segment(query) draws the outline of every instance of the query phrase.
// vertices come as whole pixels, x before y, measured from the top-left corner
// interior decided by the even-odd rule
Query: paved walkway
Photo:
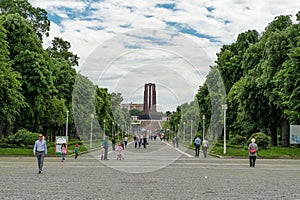
[[[67,157],[66,162],[62,164],[59,157],[46,157],[42,174],[37,174],[37,162],[35,157],[0,157],[0,199],[139,199],[180,199],[266,199],[300,199],[300,160],[257,159],[256,168],[250,168],[247,159],[220,159],[212,157],[204,158],[195,158],[192,150],[175,149],[171,146],[159,141],[149,141],[147,148],[135,149],[131,143],[124,152],[124,160],[117,160],[115,152],[109,152],[109,160],[105,161],[99,160],[100,151],[82,155],[76,160],[72,157]]]

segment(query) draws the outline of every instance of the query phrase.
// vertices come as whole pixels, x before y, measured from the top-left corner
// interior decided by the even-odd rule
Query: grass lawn
[[[300,148],[292,147],[270,147],[266,149],[259,149],[258,152],[258,157],[261,158],[287,158],[300,159]],[[226,156],[241,157],[245,156],[246,158],[248,155],[248,151],[247,147],[242,147],[238,148],[236,147],[232,147],[228,146],[230,147],[226,147]],[[224,156],[223,151],[223,146],[216,146],[218,145],[214,146],[212,150],[210,150],[210,153],[215,154],[220,156]]]

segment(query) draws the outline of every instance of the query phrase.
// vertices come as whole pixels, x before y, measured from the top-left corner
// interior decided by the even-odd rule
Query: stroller
[[[123,153],[122,154],[123,148],[121,144],[119,144],[116,149],[117,153],[117,160],[124,160]]]

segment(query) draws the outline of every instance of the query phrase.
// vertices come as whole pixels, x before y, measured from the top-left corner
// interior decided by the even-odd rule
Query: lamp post
[[[183,134],[183,142],[185,142],[185,128],[186,122],[183,122],[184,127]]]
[[[120,129],[119,124],[117,124],[117,128],[118,138],[120,138],[120,133],[119,129],[119,127]]]
[[[104,138],[102,139],[105,139],[106,134],[105,130],[105,126],[106,120],[105,119],[103,120],[104,126]]]
[[[66,140],[68,136],[68,115],[69,111],[67,109],[66,114],[67,112],[66,119]]]
[[[202,116],[203,122],[203,141],[205,138],[205,122],[206,116],[204,115]]]
[[[191,145],[193,141],[192,140],[192,128],[193,120],[191,120],[191,131],[190,135]]]
[[[92,142],[93,128],[93,124],[94,114],[91,114],[91,128],[90,141],[90,147],[92,147]]]
[[[222,153],[226,154],[226,111],[228,108],[227,104],[223,104],[222,107],[223,112],[224,110],[224,152]]]
[[[112,137],[114,137],[114,122],[112,120]]]

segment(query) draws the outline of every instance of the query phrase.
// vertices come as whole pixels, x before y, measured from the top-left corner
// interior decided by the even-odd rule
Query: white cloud
[[[188,97],[184,100],[193,100],[195,93],[203,82],[202,78],[206,75],[209,69],[209,65],[213,65],[216,58],[216,54],[224,44],[230,44],[235,41],[238,34],[245,31],[254,29],[260,32],[278,15],[295,15],[299,9],[299,1],[273,0],[266,1],[254,0],[218,0],[196,1],[189,0],[163,1],[107,0],[94,2],[85,0],[50,0],[46,1],[34,0],[29,0],[33,6],[43,8],[52,16],[56,15],[60,17],[61,23],[56,24],[52,21],[50,38],[46,39],[45,45],[48,45],[52,37],[61,37],[71,43],[71,50],[81,58],[80,67],[83,72],[89,75],[92,80],[98,81],[104,66],[99,67],[99,64],[108,63],[120,55],[121,59],[114,63],[116,65],[110,65],[112,72],[99,81],[111,90],[117,85],[120,90],[127,87],[123,92],[130,91],[141,91],[145,82],[154,80],[160,84],[162,91],[158,91],[158,102],[164,102],[172,92]],[[151,40],[136,36],[136,38],[126,33],[146,33],[137,30],[151,28],[159,31],[149,35],[164,40],[169,44],[151,44]],[[161,51],[147,51],[147,56],[137,53],[121,55],[133,49],[126,49],[125,46],[135,46],[141,48],[150,47],[161,48]],[[192,68],[181,60],[172,58],[170,51],[176,52],[196,63],[197,70],[201,75],[194,75]],[[132,76],[142,72],[146,72],[150,67],[159,70],[159,66],[165,70],[155,74],[149,73],[133,80]],[[172,22],[195,32],[193,34],[188,31],[178,36],[177,27],[165,23]],[[176,9],[167,9],[155,5],[166,4],[176,4]],[[191,91],[184,90],[186,80],[190,83]],[[181,88],[173,84],[167,85],[167,83],[181,83],[184,87]],[[202,48],[202,55],[196,54]],[[172,105],[160,105],[168,108]],[[166,34],[167,30],[174,34]],[[177,88],[168,91],[173,86]],[[123,84],[122,86],[117,84],[118,82]],[[138,98],[141,94],[135,94]],[[189,41],[188,45],[183,42]],[[164,54],[169,50],[169,54]],[[95,59],[97,63],[92,63]],[[166,75],[170,70],[169,76]],[[175,82],[181,80],[183,82]],[[140,90],[134,88],[141,88]]]

